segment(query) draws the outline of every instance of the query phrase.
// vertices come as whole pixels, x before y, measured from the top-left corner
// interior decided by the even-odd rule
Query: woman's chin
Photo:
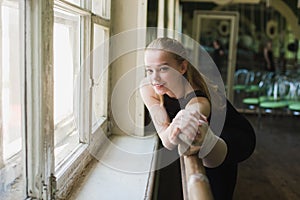
[[[154,89],[156,94],[161,95],[163,95],[167,92],[163,89],[155,89],[157,88]]]

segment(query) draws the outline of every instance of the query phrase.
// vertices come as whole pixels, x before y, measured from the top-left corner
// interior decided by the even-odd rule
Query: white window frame
[[[23,32],[25,36],[25,44],[26,50],[24,55],[26,88],[26,104],[24,109],[26,110],[26,131],[27,139],[25,143],[26,149],[27,166],[24,173],[27,174],[27,196],[30,198],[45,199],[49,199],[56,195],[67,196],[68,187],[72,180],[73,175],[79,173],[91,159],[88,148],[90,129],[90,120],[89,116],[90,106],[90,92],[89,81],[90,69],[85,67],[83,71],[82,82],[83,87],[80,101],[80,110],[81,114],[80,123],[80,139],[83,144],[60,166],[56,170],[54,164],[54,133],[53,110],[53,79],[53,35],[54,13],[53,9],[54,5],[66,9],[70,9],[78,13],[82,16],[82,25],[81,32],[82,38],[80,48],[83,53],[80,58],[81,62],[87,57],[90,51],[90,39],[91,31],[90,27],[91,21],[91,12],[63,1],[44,1],[33,0],[24,2],[25,17],[25,26]],[[55,193],[57,187],[60,192]],[[56,180],[52,178],[55,175]]]
[[[73,133],[77,135],[79,131],[75,125],[76,122],[75,115],[78,115],[79,111],[79,105],[74,102],[76,102],[73,98],[73,103],[74,113],[71,114],[62,119],[56,124],[54,124],[55,136],[55,140],[58,141],[62,142],[64,141],[68,141],[68,138],[65,137],[68,136]],[[69,22],[59,15],[55,21],[55,11],[54,13],[54,23],[55,23],[57,19],[58,22],[62,22],[62,24],[65,24]],[[64,7],[60,9],[62,10],[67,9]],[[72,26],[72,23],[68,24],[68,25]],[[71,11],[71,14],[78,14],[76,13],[72,13]],[[80,56],[75,54],[76,57]],[[78,69],[74,69],[75,71]],[[54,7],[56,8],[55,4]],[[79,44],[78,47],[79,49]]]
[[[1,129],[0,136],[0,176],[1,182],[4,181],[4,185],[0,186],[0,190],[4,188],[4,199],[15,198],[23,198],[27,197],[26,189],[26,183],[25,164],[26,162],[24,158],[25,148],[25,137],[26,137],[24,129],[25,120],[24,113],[25,113],[24,106],[25,99],[24,98],[24,69],[23,65],[24,55],[24,44],[22,43],[24,40],[22,33],[24,29],[24,25],[22,20],[24,19],[24,11],[23,13],[24,2],[15,0],[2,0],[0,4],[0,9],[2,9],[2,5],[7,6],[14,8],[18,8],[19,14],[19,18],[18,18],[20,25],[18,35],[20,36],[19,41],[19,49],[15,49],[15,51],[19,51],[19,67],[20,71],[18,71],[20,80],[17,81],[20,85],[20,91],[14,91],[20,93],[21,113],[21,150],[13,153],[9,156],[7,160],[4,160],[3,149],[3,139],[4,133]],[[5,193],[11,191],[10,189],[6,192],[6,187],[10,184],[12,184],[12,188],[14,187],[18,189],[22,187],[23,191],[19,191],[13,194],[11,193]],[[2,65],[0,71],[1,76],[0,80],[1,84],[0,98],[1,98],[0,102],[2,105]],[[1,45],[0,49],[1,55],[3,50],[2,42],[0,41]],[[3,127],[3,123],[2,116],[0,116],[1,122],[0,126]],[[0,20],[2,20],[2,16],[0,16]],[[20,179],[21,180],[15,180]]]
[[[23,145],[25,149],[24,154],[26,161],[26,166],[24,170],[26,195],[30,199],[50,199],[58,197],[63,198],[67,197],[71,189],[70,186],[76,182],[76,176],[80,175],[88,163],[93,157],[91,149],[99,149],[101,144],[106,141],[101,139],[103,135],[103,129],[106,138],[108,126],[107,116],[105,116],[93,126],[91,117],[92,107],[92,92],[93,84],[90,59],[85,60],[89,55],[92,48],[91,43],[93,35],[91,24],[94,23],[101,25],[107,30],[107,37],[109,37],[109,20],[102,18],[91,13],[90,9],[91,5],[91,1],[80,1],[84,8],[62,0],[46,0],[48,1],[32,0],[26,1],[24,0],[21,7],[24,12],[24,27],[20,28],[24,39],[24,45],[25,53],[20,57],[24,65],[24,92],[23,90],[25,104],[22,109],[24,117],[24,136]],[[54,102],[53,98],[54,92],[53,80],[54,76],[53,71],[53,44],[54,6],[80,14],[82,26],[80,35],[82,36],[80,43],[81,53],[80,61],[88,66],[83,68],[81,76],[81,92],[79,100],[80,104],[79,108],[80,116],[79,132],[81,145],[60,165],[55,168],[54,159],[54,119],[53,121]],[[108,82],[103,92],[107,95],[108,87]],[[107,96],[104,103],[108,103]],[[106,75],[108,80],[108,71]]]
[[[106,20],[98,16],[94,15],[92,17],[91,36],[92,34],[91,41],[91,63],[91,74],[90,74],[92,85],[92,89],[96,86],[102,83],[98,83],[98,80],[94,80],[93,71],[93,58],[92,58],[94,55],[92,51],[98,47],[94,47],[94,24],[102,27],[105,32],[105,40],[103,45],[108,48],[109,30],[109,21]],[[107,111],[108,97],[107,99],[108,93],[108,70],[109,58],[106,59],[108,60],[103,60],[102,64],[104,70],[101,75],[101,80],[103,79],[104,84],[105,84],[103,88],[103,95],[101,99],[103,102],[104,110],[103,116],[99,117],[96,122],[92,123],[92,133],[95,133],[100,126],[107,120]],[[92,106],[94,102],[91,102],[91,109],[94,107]],[[105,51],[109,49],[105,49],[104,52],[105,53],[107,52]],[[93,112],[92,110],[89,112]]]
[[[50,182],[50,176],[54,173],[53,156],[53,150],[50,149],[48,144],[53,144],[53,102],[48,96],[49,91],[53,91],[53,86],[51,80],[53,80],[53,70],[52,66],[53,62],[52,45],[52,37],[49,37],[53,30],[53,1],[38,1],[32,0],[24,2],[25,20],[25,26],[23,32],[25,39],[25,53],[24,57],[25,73],[25,94],[26,102],[25,109],[26,117],[25,115],[26,122],[25,126],[26,138],[25,145],[26,151],[27,165],[25,171],[27,182],[27,194],[28,198],[47,199],[51,198],[49,192],[51,187]]]
[[[99,150],[104,144],[107,140],[109,132],[108,111],[107,112],[108,107],[108,103],[109,77],[108,64],[109,66],[109,58],[107,58],[107,62],[102,62],[104,71],[102,75],[106,84],[103,88],[103,95],[101,100],[104,102],[104,110],[105,108],[104,116],[100,117],[94,124],[92,119],[93,105],[94,104],[92,96],[94,87],[102,83],[99,83],[93,79],[93,52],[90,58],[91,64],[90,79],[91,85],[90,108],[90,124],[91,130],[90,141],[89,150],[92,156],[97,158],[97,154]],[[91,52],[94,48],[94,24],[101,26],[105,30],[106,45],[110,46],[107,44],[110,34],[110,29],[109,31],[110,24],[109,20],[93,14],[92,16],[91,35]],[[108,48],[107,51],[110,52]]]
[[[105,20],[109,20],[111,15],[110,10],[111,4],[111,0],[91,0],[91,9],[94,14],[99,17]]]
[[[55,169],[56,186],[59,192],[56,194],[62,198],[67,196],[70,189],[68,186],[74,181],[73,176],[83,170],[85,166],[90,160],[89,152],[88,148],[90,128],[89,123],[90,120],[89,115],[90,89],[89,80],[90,68],[88,67],[82,66],[83,64],[89,66],[89,60],[86,60],[89,54],[90,46],[90,34],[91,30],[90,26],[91,18],[91,13],[87,10],[63,1],[54,0],[54,7],[70,12],[78,14],[81,16],[80,45],[80,75],[80,83],[79,106],[79,138],[81,142],[73,152],[59,165]]]

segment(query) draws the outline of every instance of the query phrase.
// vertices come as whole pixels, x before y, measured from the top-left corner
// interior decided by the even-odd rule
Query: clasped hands
[[[192,155],[198,153],[200,149],[208,129],[208,122],[206,117],[198,111],[189,109],[184,109],[179,111],[176,116],[171,123],[173,131],[170,132],[169,137],[169,141],[174,145],[178,145],[178,150],[180,155]]]

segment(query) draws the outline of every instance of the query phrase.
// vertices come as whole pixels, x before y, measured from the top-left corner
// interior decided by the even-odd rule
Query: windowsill
[[[96,160],[83,175],[83,180],[80,180],[80,184],[76,186],[75,191],[72,191],[72,196],[68,199],[87,200],[85,199],[94,200],[102,199],[107,200],[124,199],[124,198],[133,200],[148,199],[151,195],[154,182],[154,177],[156,157],[155,151],[157,148],[158,140],[156,135],[144,138],[140,138],[129,136],[119,136],[113,135],[111,138],[111,143],[107,146]]]
[[[23,172],[23,166],[21,157],[22,153],[21,151],[6,161],[4,166],[0,169],[0,194],[1,200],[15,200],[24,199],[24,190],[23,186],[25,181],[24,179]]]

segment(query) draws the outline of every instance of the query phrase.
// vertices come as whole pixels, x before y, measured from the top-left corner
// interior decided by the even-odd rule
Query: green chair
[[[249,71],[246,69],[239,69],[235,72],[234,77],[234,83],[233,90],[239,93],[244,90],[246,89],[248,78],[249,78],[248,73]]]
[[[290,90],[289,99],[290,97],[288,108],[291,113],[291,114],[299,116],[300,114],[300,81],[293,81],[295,82],[291,82],[290,86]]]
[[[244,105],[245,108],[245,106],[250,109],[253,110],[257,108],[258,108],[259,102],[260,104],[260,100],[259,96],[261,91],[262,91],[262,86],[263,88],[264,81],[262,80],[258,86],[258,89],[253,96],[252,92],[251,95],[245,98],[244,97],[242,101]]]
[[[260,109],[262,109],[267,113],[272,113],[276,111],[283,111],[288,107],[289,103],[287,97],[289,93],[290,84],[286,79],[285,77],[279,76],[274,79],[274,80],[267,84],[266,89],[266,94],[263,96],[259,96],[265,100],[261,102],[259,104]]]
[[[249,72],[249,82],[247,86],[246,87],[245,92],[247,95],[247,97],[243,99],[243,103],[247,105],[258,105],[261,100],[264,100],[258,97],[262,96],[263,88],[267,83],[271,82],[272,76],[273,76],[273,72],[270,72],[264,73],[260,71],[255,72],[251,71],[253,72]]]
[[[263,79],[262,80],[262,76],[263,72],[259,71],[249,71],[248,78],[247,87],[246,85],[245,92],[248,93],[255,93],[259,92],[260,89],[259,84]]]
[[[291,112],[294,116],[295,115],[300,116],[300,102],[296,103],[294,103],[289,105],[288,108]]]
[[[257,89],[250,91],[252,92],[247,92],[247,97],[242,99],[242,101],[244,105],[244,109],[256,110],[260,117],[259,103],[264,102],[267,98],[268,97],[264,96],[267,84],[268,85],[270,81],[271,80],[264,78],[266,77],[261,77],[261,79],[257,85],[256,86]]]

